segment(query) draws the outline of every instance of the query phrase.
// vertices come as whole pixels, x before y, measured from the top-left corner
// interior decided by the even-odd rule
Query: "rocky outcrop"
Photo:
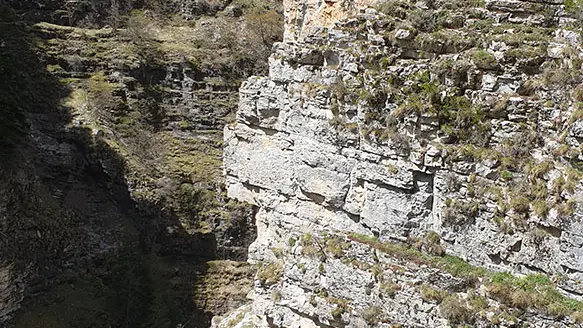
[[[311,0],[307,1],[284,1],[284,17],[285,21],[284,38],[285,42],[301,41],[315,29],[319,29],[323,27],[331,27],[337,22],[355,13],[358,9],[374,3],[374,1],[368,0],[336,1],[338,0],[328,1],[318,1]]]
[[[552,322],[563,328],[581,319],[573,311],[581,308],[583,268],[581,191],[581,140],[577,130],[581,117],[580,36],[572,29],[579,25],[570,7],[558,2],[495,1],[478,2],[430,1],[411,4],[391,0],[372,8],[349,2],[355,9],[330,20],[318,20],[320,8],[307,2],[301,15],[289,8],[303,8],[294,2],[287,2],[286,40],[274,48],[268,77],[250,78],[241,88],[237,122],[225,128],[225,171],[229,196],[258,206],[257,223],[258,237],[249,250],[249,261],[264,265],[257,276],[252,306],[216,324],[218,328],[239,322],[280,327],[358,327],[399,324],[409,327],[435,327],[464,322],[480,327],[514,325],[499,318],[512,311],[517,321],[544,328]],[[550,302],[526,305],[496,293],[497,272],[509,272],[527,279],[553,277],[534,289],[557,288],[557,294],[576,299],[559,314]],[[485,268],[477,282],[456,282],[459,275],[434,264],[442,260],[422,260],[424,252],[395,262],[394,253],[388,257],[381,251],[402,243],[434,254],[443,254]],[[453,300],[428,300],[425,288],[443,289],[458,296]],[[362,238],[349,237],[351,232],[373,237],[385,247],[367,248]],[[486,299],[484,308],[475,309],[466,288]],[[450,315],[450,308],[472,311],[470,320]],[[383,294],[383,285],[397,284],[388,299]],[[527,293],[529,289],[520,283],[505,288]],[[527,309],[518,314],[505,307]]]

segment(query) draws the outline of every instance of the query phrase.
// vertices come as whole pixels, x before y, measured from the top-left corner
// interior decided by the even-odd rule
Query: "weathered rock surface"
[[[211,316],[243,305],[254,271],[246,262],[248,245],[255,239],[254,208],[227,199],[221,169],[223,126],[234,118],[240,80],[265,69],[268,57],[263,55],[275,39],[279,40],[280,16],[273,9],[278,3],[260,3],[221,12],[228,2],[210,4],[203,1],[110,1],[12,0],[0,2],[0,196],[0,327],[52,328],[71,327],[174,327],[188,322],[188,327],[208,327]],[[261,37],[251,20],[270,19],[273,26],[264,23]],[[168,14],[176,14],[195,21],[188,21]],[[18,131],[13,139],[10,128]]]
[[[323,249],[314,256],[295,246],[295,240],[350,232],[377,236],[380,240],[415,243],[435,231],[447,253],[493,271],[507,271],[517,275],[540,273],[554,278],[561,293],[580,300],[583,293],[583,214],[580,164],[581,160],[580,58],[582,51],[580,38],[570,33],[575,19],[561,1],[492,1],[481,4],[450,1],[406,3],[391,0],[373,9],[360,2],[344,4],[353,10],[325,17],[315,3],[286,1],[286,39],[274,48],[268,77],[253,77],[242,85],[236,124],[225,127],[225,172],[229,197],[259,206],[257,217],[258,237],[250,249],[248,258],[276,276],[270,284],[258,274],[251,309],[239,313],[239,320],[267,327],[389,327],[389,322],[410,327],[443,327],[457,323],[433,303],[421,299],[418,286],[423,283],[468,297],[449,275],[410,263],[398,263],[348,239],[348,251],[336,259]],[[563,315],[553,320],[541,309],[520,314],[516,320],[537,327],[566,327],[575,321]],[[490,292],[484,292],[489,304],[472,323],[477,327],[511,326],[515,323],[497,321],[501,311]],[[383,282],[385,274],[402,287],[391,298],[381,300],[378,291]],[[370,264],[368,270],[355,267],[353,259]],[[215,327],[225,327],[226,321],[234,318],[215,320]],[[368,320],[367,310],[384,320]],[[369,271],[375,263],[382,267],[374,272]]]

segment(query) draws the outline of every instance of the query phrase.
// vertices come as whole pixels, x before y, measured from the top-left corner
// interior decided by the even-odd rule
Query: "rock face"
[[[175,327],[179,325],[207,328],[212,316],[245,304],[245,296],[251,287],[254,268],[247,264],[247,246],[255,239],[254,208],[226,198],[221,166],[223,126],[234,119],[240,80],[264,70],[272,41],[280,39],[281,20],[274,8],[278,3],[254,2],[254,7],[222,9],[231,2],[209,4],[203,1],[73,1],[47,0],[0,1],[0,122],[0,327]],[[261,28],[274,28],[267,32],[250,23],[254,20],[270,20]],[[197,21],[171,20],[169,14],[179,14]]]
[[[318,29],[322,27],[331,27],[338,21],[347,17],[354,13],[357,9],[368,5],[372,5],[375,1],[367,0],[362,0],[340,1],[336,0],[326,1],[304,0],[306,1],[295,0],[297,1],[284,1],[285,22],[284,39],[285,42],[301,42],[314,29]]]
[[[410,3],[391,1],[370,8],[366,2],[342,2],[342,13],[325,16],[321,11],[341,4],[286,1],[286,40],[276,46],[270,60],[270,76],[251,78],[242,85],[236,123],[225,128],[225,171],[229,196],[261,208],[256,217],[258,236],[249,251],[250,262],[260,264],[251,305],[223,320],[215,319],[215,327],[243,327],[247,324],[274,327],[363,327],[372,326],[439,327],[468,322],[478,327],[511,326],[523,322],[538,327],[565,327],[582,319],[572,311],[583,308],[574,299],[562,314],[550,302],[526,305],[497,293],[497,272],[508,272],[528,279],[545,277],[558,294],[579,300],[583,290],[583,209],[581,205],[581,110],[581,38],[574,29],[580,22],[570,14],[573,9],[559,1],[494,1],[485,2],[437,1]],[[477,282],[437,264],[443,252],[484,268]],[[410,257],[387,250],[400,242],[418,247],[422,252]],[[428,297],[427,289],[448,290],[455,298]],[[477,294],[485,302],[482,309],[471,304]],[[508,290],[526,292],[528,288],[509,284]],[[437,254],[428,261],[424,252]]]

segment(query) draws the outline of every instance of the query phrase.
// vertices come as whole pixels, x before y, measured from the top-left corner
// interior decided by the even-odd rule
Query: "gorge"
[[[250,304],[221,321],[216,319],[214,327],[456,327],[580,327],[583,268],[580,173],[581,148],[579,91],[581,79],[579,19],[572,13],[574,4],[557,1],[393,1],[372,4],[365,1],[288,1],[284,2],[286,24],[283,42],[276,45],[269,62],[269,76],[250,78],[242,85],[236,123],[226,125],[224,162],[228,196],[257,206],[257,238],[249,248],[249,261],[259,266]]]
[[[424,0],[260,1],[0,0],[0,227],[0,327],[211,327],[215,328],[274,327],[583,327],[583,212],[582,207],[583,141],[582,4],[575,0]]]

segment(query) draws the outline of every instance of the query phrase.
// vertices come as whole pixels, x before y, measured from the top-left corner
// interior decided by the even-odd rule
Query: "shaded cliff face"
[[[229,196],[261,207],[257,215],[258,238],[250,248],[249,260],[262,265],[257,276],[253,303],[216,325],[222,327],[230,321],[280,327],[351,327],[403,325],[409,327],[435,327],[465,323],[485,327],[525,323],[539,327],[580,324],[583,268],[581,193],[581,74],[580,23],[576,4],[547,1],[489,1],[483,2],[439,1],[411,3],[391,0],[372,8],[344,2],[344,18],[331,25],[325,10],[336,3],[306,4],[308,21],[326,21],[319,29],[287,16],[286,42],[277,45],[270,59],[270,76],[250,79],[242,85],[236,123],[225,128],[225,171]]]
[[[221,172],[223,125],[231,121],[238,99],[237,91],[240,79],[266,71],[265,51],[278,36],[278,24],[277,3],[236,3],[209,8],[187,1],[174,1],[170,7],[159,8],[166,1],[0,1],[0,7],[0,165],[0,327],[171,327],[187,323],[192,327],[207,327],[211,316],[243,304],[254,269],[245,263],[249,243],[255,238],[253,207],[227,199]],[[266,24],[251,27],[250,22],[258,20]],[[66,7],[84,3],[92,6]]]

